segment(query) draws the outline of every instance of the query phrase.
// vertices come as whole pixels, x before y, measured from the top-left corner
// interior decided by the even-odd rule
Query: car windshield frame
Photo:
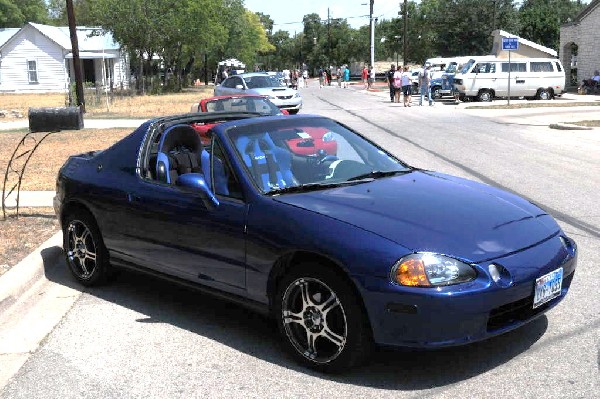
[[[358,184],[413,171],[415,169],[385,150],[374,142],[348,127],[334,120],[324,117],[309,117],[307,118],[282,118],[263,120],[253,119],[253,123],[227,127],[224,135],[249,180],[263,194],[284,194],[304,191],[301,186],[306,186],[308,192],[318,189],[329,189],[339,186]],[[303,157],[308,166],[318,166],[322,164],[324,169],[330,167],[328,171],[315,180],[286,182],[286,184],[266,187],[257,175],[253,161],[249,159],[256,154],[243,153],[240,149],[241,141],[247,142],[255,138],[268,136],[272,142],[274,146],[270,152],[274,154],[287,148],[284,142],[291,139],[287,136],[283,136],[295,129],[299,132],[300,137],[310,128],[326,129],[341,140],[349,152],[353,153],[354,159],[347,159],[325,154],[317,156],[309,156]],[[355,169],[346,176],[336,176],[335,171],[343,161],[346,169]],[[292,163],[302,156],[291,154]],[[273,155],[260,155],[261,161]],[[338,161],[335,169],[331,171],[335,161]],[[267,169],[263,166],[263,173],[267,174]],[[282,161],[277,159],[278,165]],[[246,136],[247,140],[241,138]]]

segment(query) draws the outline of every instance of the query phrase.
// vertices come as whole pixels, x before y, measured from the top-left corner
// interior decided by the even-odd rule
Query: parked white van
[[[565,81],[565,72],[560,60],[553,58],[516,58],[509,63],[508,59],[492,58],[488,59],[472,59],[468,61],[454,78],[454,87],[459,94],[459,98],[463,100],[470,99],[476,99],[480,101],[491,101],[495,97],[509,97],[509,69],[510,67],[510,97],[516,97],[535,98],[545,100],[553,98],[557,95],[561,95],[564,91]]]

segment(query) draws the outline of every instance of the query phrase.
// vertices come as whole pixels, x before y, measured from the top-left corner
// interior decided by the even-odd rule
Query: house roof
[[[0,47],[16,34],[20,29],[21,28],[2,28],[4,29],[0,29]]]
[[[120,45],[114,41],[111,33],[104,31],[98,27],[92,27],[80,26],[76,28],[79,52],[100,52],[120,49]],[[0,50],[9,41],[15,37],[20,31],[29,27],[33,28],[64,49],[62,50],[70,51],[72,50],[69,27],[57,27],[29,22],[21,28],[13,28],[0,30]]]
[[[79,50],[84,51],[118,50],[120,47],[114,40],[111,33],[103,31],[102,28],[94,27],[78,26],[76,28]],[[70,32],[68,27],[57,27],[33,23],[27,23],[55,42],[66,50],[71,50],[71,45]]]
[[[499,36],[509,38],[513,38],[518,37],[519,42],[521,45],[525,45],[537,50],[544,52],[556,58],[558,55],[557,51],[528,40],[509,33],[500,29],[493,32],[495,33],[497,32]],[[595,0],[599,2],[600,0]]]

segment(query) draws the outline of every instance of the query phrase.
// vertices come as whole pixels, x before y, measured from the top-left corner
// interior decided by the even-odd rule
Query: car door
[[[233,293],[242,294],[245,290],[245,227],[247,207],[242,198],[241,190],[233,174],[229,172],[232,180],[226,193],[217,194],[219,205],[213,209],[208,209],[204,204],[199,194],[184,188],[147,179],[141,179],[138,185],[129,189],[128,224],[122,228],[131,230],[124,235],[130,235],[139,245],[129,251],[133,256],[135,263],[157,271]]]

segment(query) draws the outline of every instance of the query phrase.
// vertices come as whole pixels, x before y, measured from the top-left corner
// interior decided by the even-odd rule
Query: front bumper
[[[555,306],[565,298],[571,284],[577,261],[575,243],[571,253],[561,245],[557,236],[537,246],[515,254],[478,265],[478,278],[472,282],[453,286],[434,288],[413,288],[397,286],[384,279],[366,279],[362,282],[363,296],[372,327],[375,342],[381,345],[428,348],[460,345],[489,338],[515,329],[533,320]],[[563,266],[563,279],[561,295],[533,310],[534,282],[538,277]],[[492,263],[499,264],[511,271],[512,284],[503,288],[491,280],[487,272],[488,266]]]

